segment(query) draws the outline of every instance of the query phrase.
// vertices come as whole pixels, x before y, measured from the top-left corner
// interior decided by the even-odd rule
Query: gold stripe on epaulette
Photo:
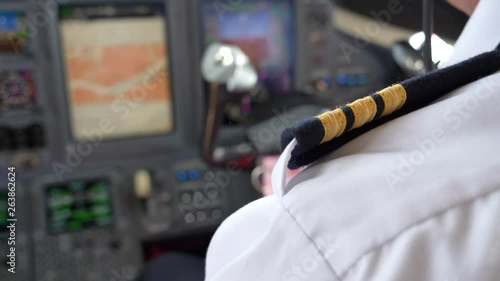
[[[356,101],[347,105],[350,107],[354,115],[354,122],[351,129],[355,129],[360,127],[371,121],[375,118],[377,111],[377,106],[375,100],[369,96],[364,98],[356,100]]]
[[[322,140],[320,144],[330,141],[335,138],[341,136],[346,131],[347,121],[346,115],[340,107],[336,109],[317,116],[322,123],[325,132]],[[377,113],[377,105],[375,100],[370,96],[357,100],[347,105],[352,110],[354,117],[354,123],[350,129],[354,129],[359,128],[373,120]],[[406,91],[403,86],[399,84],[395,84],[376,93],[384,100],[384,110],[381,116],[386,116],[400,109],[405,103],[407,99]]]
[[[324,143],[329,141],[336,137],[340,136],[346,130],[347,120],[345,114],[342,109],[338,108],[334,110],[324,113],[318,116],[319,120],[322,122],[325,133],[323,139],[320,143]]]
[[[386,116],[398,110],[405,104],[407,97],[406,91],[403,86],[399,84],[394,85],[386,88],[376,93],[382,97],[384,102],[385,106],[384,110],[381,116]]]

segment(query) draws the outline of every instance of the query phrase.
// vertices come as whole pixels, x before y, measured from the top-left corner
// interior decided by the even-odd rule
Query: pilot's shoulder
[[[314,262],[315,272],[311,273],[310,277],[331,276],[330,280],[337,280],[322,253],[318,252],[315,242],[310,239],[283,205],[280,199],[274,196],[269,196],[253,202],[242,208],[227,219],[217,231],[211,243],[207,253],[206,280],[223,281],[228,280],[296,280],[293,269],[303,263],[305,259]],[[327,246],[328,241],[322,242]]]
[[[327,156],[292,179],[286,188],[282,203],[312,239],[334,240],[338,249],[327,257],[335,271],[340,275],[345,274],[360,258],[370,251],[379,248],[419,223],[430,220],[458,206],[462,206],[499,191],[500,175],[497,171],[500,166],[500,150],[495,149],[500,138],[500,125],[491,115],[500,104],[500,98],[497,94],[499,87],[500,73],[463,87],[454,93],[451,97],[402,117],[368,132],[345,145],[333,154]]]

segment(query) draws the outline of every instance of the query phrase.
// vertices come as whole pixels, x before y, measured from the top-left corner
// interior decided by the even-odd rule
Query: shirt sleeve
[[[323,280],[338,281],[329,265],[314,244],[284,207],[279,199],[273,196],[269,196],[245,206],[225,221],[217,231],[208,249],[206,267],[206,281],[276,281]]]

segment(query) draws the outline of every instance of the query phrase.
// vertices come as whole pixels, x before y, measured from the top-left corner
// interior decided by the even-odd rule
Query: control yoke
[[[257,72],[251,64],[249,57],[237,46],[217,43],[209,45],[203,57],[201,67],[202,75],[205,80],[210,83],[209,92],[209,100],[202,146],[202,152],[204,160],[211,164],[220,165],[224,165],[231,161],[249,157],[255,157],[254,150],[244,146],[240,146],[236,149],[223,149],[224,153],[217,153],[214,157],[214,141],[218,131],[223,115],[223,111],[229,93],[241,93],[250,91],[257,86],[258,80]],[[226,86],[224,90],[222,85]]]

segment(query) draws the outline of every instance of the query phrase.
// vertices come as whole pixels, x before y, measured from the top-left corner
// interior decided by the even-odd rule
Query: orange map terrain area
[[[174,127],[170,85],[168,48],[166,44],[164,21],[162,17],[153,17],[149,18],[127,18],[95,20],[91,21],[74,19],[63,22],[60,29],[63,36],[67,81],[67,91],[70,102],[71,128],[75,139],[88,139],[88,130],[95,130],[103,120],[107,120],[112,124],[110,132],[103,132],[104,138],[119,138],[169,133]]]
[[[170,100],[171,96],[170,89],[170,80],[168,74],[166,53],[168,53],[164,44],[150,44],[146,45],[122,46],[104,46],[66,47],[67,70],[70,82],[72,105],[112,103],[118,96],[122,99],[132,99],[135,90],[147,93],[145,101],[155,101]],[[135,93],[143,97],[145,93]]]

